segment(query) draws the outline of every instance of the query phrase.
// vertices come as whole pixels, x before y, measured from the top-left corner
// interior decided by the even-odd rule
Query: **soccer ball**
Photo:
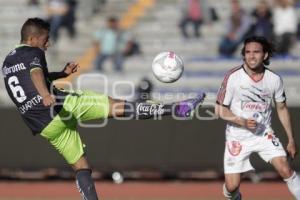
[[[173,52],[169,51],[170,52],[162,52],[157,55],[154,59],[152,63],[152,71],[155,77],[160,81],[166,83],[171,83],[177,81],[181,76],[184,70],[184,66],[183,61],[180,57]]]

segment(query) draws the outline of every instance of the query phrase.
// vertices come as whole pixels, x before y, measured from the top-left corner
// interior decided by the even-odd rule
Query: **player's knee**
[[[85,156],[82,156],[80,159],[73,164],[71,165],[75,172],[76,171],[83,169],[89,169],[90,167]]]
[[[231,193],[239,189],[239,184],[231,183],[227,183],[223,185],[225,186],[224,187],[226,190],[227,191]]]
[[[293,170],[287,165],[288,166],[283,166],[278,169],[278,172],[283,179],[286,179],[292,176],[293,174]]]
[[[241,197],[241,195],[239,191],[239,186],[227,184],[230,186],[228,186],[224,184],[223,187],[223,193],[225,197],[226,198],[230,200],[239,200],[243,199]]]
[[[109,98],[109,115],[107,116],[111,117],[124,116],[124,110],[125,102],[124,100],[112,99],[110,96]],[[131,109],[133,109],[132,107]]]

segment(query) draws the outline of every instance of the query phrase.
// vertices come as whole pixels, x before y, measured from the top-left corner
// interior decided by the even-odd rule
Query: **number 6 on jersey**
[[[23,89],[19,84],[19,81],[17,77],[15,76],[13,76],[9,78],[8,81],[9,86],[13,94],[13,95],[18,102],[21,103],[27,99],[25,98],[27,98]]]

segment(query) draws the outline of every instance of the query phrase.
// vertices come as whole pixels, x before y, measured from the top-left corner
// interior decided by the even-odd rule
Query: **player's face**
[[[37,36],[35,36],[32,42],[34,43],[30,46],[38,47],[43,50],[46,51],[49,46],[49,34],[46,30],[45,32],[42,32],[44,33]]]
[[[245,45],[245,53],[244,57],[246,68],[247,66],[250,70],[254,70],[254,71],[258,70],[263,67],[263,62],[266,56],[266,54],[263,50],[263,48],[261,44],[256,42],[251,42]]]

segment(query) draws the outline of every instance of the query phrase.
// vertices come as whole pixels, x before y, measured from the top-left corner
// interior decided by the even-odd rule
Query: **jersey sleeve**
[[[41,50],[37,48],[35,49],[33,49],[29,55],[28,59],[29,63],[29,67],[30,71],[31,71],[37,68],[43,69],[47,67],[46,58],[45,60],[45,55],[44,51]]]
[[[286,101],[286,97],[285,92],[283,81],[281,77],[280,76],[276,82],[275,87],[274,98],[275,102],[284,102]]]
[[[232,82],[232,76],[225,76],[225,77],[217,94],[217,98],[216,103],[220,105],[226,106],[230,106],[234,93],[234,90]]]

